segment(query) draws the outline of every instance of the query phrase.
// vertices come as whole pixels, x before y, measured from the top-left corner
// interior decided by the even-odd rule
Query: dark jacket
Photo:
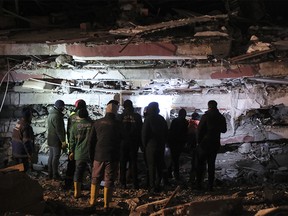
[[[161,146],[158,147],[163,147],[167,141],[168,132],[168,128],[167,123],[164,118],[160,115],[155,113],[151,114],[147,114],[149,115],[145,118],[142,129],[142,143],[145,148],[149,142],[154,143],[156,143]]]
[[[183,147],[187,140],[188,124],[188,122],[185,117],[178,117],[174,119],[173,118],[169,131],[169,143],[170,147],[179,147],[179,148]],[[182,146],[177,146],[177,145],[181,145]]]
[[[74,124],[71,126],[70,131],[70,136],[69,151],[74,153],[74,159],[77,160],[88,161],[90,160],[89,155],[89,151],[88,140],[89,136],[92,126],[92,122],[89,118],[85,119],[80,119],[78,116],[75,120]]]
[[[14,157],[30,157],[34,150],[34,134],[33,129],[28,121],[23,119],[20,119],[13,130],[12,137],[12,153]]]
[[[126,108],[123,113],[119,116],[120,122],[121,120],[122,134],[122,145],[129,147],[134,147],[138,149],[140,146],[141,142],[141,138],[142,122],[142,118],[140,114],[134,112],[133,109]]]
[[[47,143],[48,141],[48,146],[57,147],[61,147],[62,142],[66,141],[65,136],[65,129],[63,117],[64,116],[61,111],[60,111],[56,108],[54,107],[49,110],[49,114],[47,120],[48,132]]]
[[[121,135],[121,125],[120,121],[116,120],[115,114],[111,113],[106,113],[105,117],[100,119],[96,120],[92,127],[90,135],[88,140],[90,157],[91,161],[95,160],[101,162],[105,162],[109,161],[112,162],[119,161],[120,155],[120,143],[122,138]]]
[[[202,148],[203,150],[212,151],[216,151],[219,149],[220,145],[220,138],[221,133],[225,133],[227,130],[226,121],[225,117],[221,114],[217,108],[213,108],[215,109],[210,109],[202,116],[198,126],[198,143]]]

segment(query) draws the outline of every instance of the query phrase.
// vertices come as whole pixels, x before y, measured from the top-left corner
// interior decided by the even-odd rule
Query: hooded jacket
[[[49,110],[49,114],[47,120],[48,132],[47,143],[48,141],[48,146],[55,147],[61,147],[62,143],[66,141],[65,134],[65,130],[64,121],[63,119],[64,115],[61,111],[54,107],[53,107]]]
[[[166,140],[167,142],[168,128],[167,123],[163,117],[156,112],[152,112],[150,111],[146,118],[145,118],[142,129],[142,143],[145,148],[149,142],[154,143],[156,143],[161,147],[165,146]],[[156,145],[155,148],[157,148]]]

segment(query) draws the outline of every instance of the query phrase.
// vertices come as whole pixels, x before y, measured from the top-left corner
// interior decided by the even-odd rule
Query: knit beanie
[[[86,108],[86,102],[82,99],[80,99],[76,101],[75,104],[75,108],[78,109]]]
[[[62,100],[57,100],[54,105],[57,109],[60,109],[64,107],[65,105],[64,101]]]
[[[107,105],[106,109],[106,113],[114,113],[116,115],[118,110],[118,106],[113,103],[111,103]]]

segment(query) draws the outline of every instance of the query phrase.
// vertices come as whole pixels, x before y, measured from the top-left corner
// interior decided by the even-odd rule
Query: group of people
[[[217,102],[213,100],[208,102],[208,111],[200,118],[199,114],[195,113],[190,121],[186,121],[186,109],[181,109],[177,118],[172,121],[169,129],[165,118],[159,114],[159,106],[158,102],[152,102],[146,107],[144,115],[144,123],[141,115],[134,111],[132,100],[125,100],[123,104],[124,110],[122,114],[118,114],[119,102],[115,100],[109,101],[106,106],[105,116],[95,121],[90,119],[84,100],[80,99],[75,102],[75,112],[71,113],[65,130],[63,110],[65,106],[64,100],[57,100],[49,113],[47,120],[48,135],[47,140],[49,148],[48,169],[48,178],[57,180],[61,179],[58,169],[61,150],[68,148],[69,159],[66,176],[74,181],[74,198],[81,197],[81,186],[85,170],[92,166],[90,197],[89,202],[91,206],[95,205],[100,187],[104,185],[104,208],[108,210],[117,177],[122,188],[127,188],[127,173],[128,169],[132,178],[133,188],[139,188],[137,163],[139,147],[143,153],[145,164],[147,168],[147,185],[150,191],[155,192],[160,190],[161,182],[167,182],[167,175],[163,171],[168,170],[174,174],[175,179],[179,179],[179,158],[186,142],[193,148],[191,173],[195,171],[196,185],[200,188],[203,182],[204,172],[208,163],[208,179],[209,189],[213,189],[215,170],[215,163],[217,152],[220,146],[220,134],[227,131],[225,117],[217,110]],[[14,129],[12,139],[13,156],[17,158],[27,166],[29,158],[33,151],[34,140],[32,127],[30,125],[32,117],[31,109],[23,109],[23,116]],[[172,166],[168,168],[165,163],[164,152],[167,143],[171,150]],[[24,157],[19,157],[20,153]]]
[[[173,169],[174,178],[179,180],[179,159],[186,143],[190,149],[191,155],[191,164],[190,181],[194,184],[197,189],[202,189],[207,165],[208,170],[208,190],[211,191],[213,190],[215,174],[215,164],[217,153],[220,147],[220,143],[221,133],[225,133],[227,130],[226,119],[219,111],[217,107],[217,102],[211,99],[208,103],[208,110],[200,117],[199,113],[194,112],[188,122],[186,119],[187,114],[185,109],[179,109],[178,117],[172,120],[169,130],[169,138],[168,145],[171,151],[172,165],[170,171],[171,173]]]

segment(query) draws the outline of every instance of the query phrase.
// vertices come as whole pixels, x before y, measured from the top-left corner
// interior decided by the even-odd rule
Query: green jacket
[[[77,160],[89,161],[89,152],[88,139],[92,126],[92,121],[89,119],[82,119],[77,116],[77,121],[75,121],[70,130],[70,138],[69,151],[74,153],[74,159]]]
[[[62,142],[66,141],[64,121],[63,116],[64,118],[64,116],[61,111],[60,111],[54,107],[53,107],[49,110],[49,114],[47,119],[48,135],[47,139],[48,145],[48,146],[57,147],[61,147],[62,143]]]

